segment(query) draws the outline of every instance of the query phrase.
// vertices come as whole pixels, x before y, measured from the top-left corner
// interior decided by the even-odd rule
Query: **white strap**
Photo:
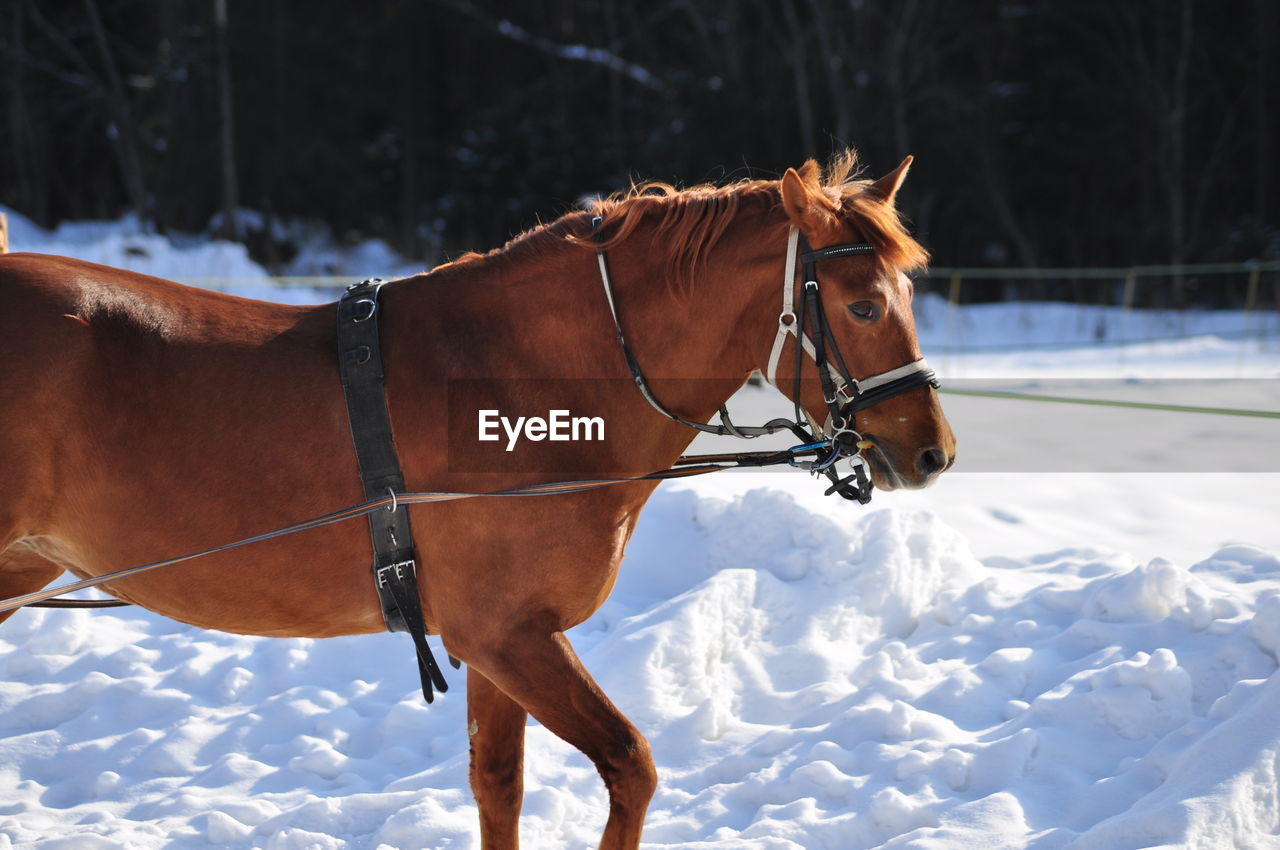
[[[777,386],[776,373],[786,336],[796,334],[797,318],[794,312],[794,285],[799,233],[798,228],[791,225],[788,238],[786,262],[784,269],[783,292],[783,304],[779,319],[779,326],[770,355],[767,369],[764,376],[771,385]],[[811,344],[809,354],[813,355]]]
[[[783,284],[783,304],[779,319],[779,324],[764,377],[772,385],[777,388],[776,372],[787,336],[795,336],[799,325],[794,309],[794,297],[796,262],[799,236],[798,228],[792,226],[789,232],[786,263]],[[847,401],[853,396],[848,392],[844,379],[832,365],[828,362],[827,370],[837,388],[837,392]],[[816,362],[816,351],[810,337],[805,333],[802,342],[805,353]]]
[[[618,325],[618,316],[611,288],[607,265],[603,251],[596,252],[602,283],[609,308],[614,319],[615,325]]]
[[[793,225],[789,233],[783,285],[783,306],[779,318],[779,324],[764,376],[767,382],[777,388],[777,371],[786,338],[797,334],[798,321],[794,311],[794,293],[799,230]],[[868,391],[915,372],[923,372],[929,368],[925,358],[904,365],[863,379],[855,380],[852,392],[836,369],[828,362],[827,368],[837,388],[837,392],[848,402],[856,394]],[[806,333],[801,340],[805,353],[816,362],[816,351],[810,338]]]
[[[916,372],[923,372],[929,369],[927,362],[924,358],[920,359],[896,368],[857,381],[860,392],[865,392]]]
[[[799,232],[797,227],[791,226],[789,232],[786,260],[784,271],[783,315],[794,314],[793,300],[794,290],[794,281],[798,247]]]

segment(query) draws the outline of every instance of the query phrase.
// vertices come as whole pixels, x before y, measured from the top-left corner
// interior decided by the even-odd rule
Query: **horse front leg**
[[[470,782],[479,808],[482,850],[518,850],[518,825],[523,793],[523,749],[527,711],[470,665],[467,671],[467,717],[471,759]]]
[[[466,655],[469,663],[553,733],[584,753],[595,765],[603,779],[610,798],[610,813],[600,845],[601,850],[635,850],[639,845],[645,814],[657,785],[657,775],[648,742],[599,689],[561,632],[544,632],[532,627],[498,633]]]

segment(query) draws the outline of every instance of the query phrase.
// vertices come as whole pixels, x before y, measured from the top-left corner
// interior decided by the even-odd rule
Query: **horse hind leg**
[[[63,572],[63,568],[20,543],[11,544],[7,549],[0,551],[0,601],[37,591],[49,584]],[[16,611],[0,612],[0,624],[12,616]]]
[[[601,850],[635,850],[639,845],[645,814],[657,785],[657,776],[648,742],[602,692],[583,667],[563,633],[522,629],[495,636],[489,648],[472,645],[463,654],[468,663],[552,732],[588,756],[602,776],[610,798],[610,813],[600,845]]]
[[[473,667],[467,667],[467,717],[471,756],[470,782],[479,808],[482,847],[486,850],[518,850],[518,825],[523,793],[523,749],[527,712]]]

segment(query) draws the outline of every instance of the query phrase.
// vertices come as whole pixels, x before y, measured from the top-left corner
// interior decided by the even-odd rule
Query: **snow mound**
[[[339,246],[327,226],[299,222],[272,224],[272,237],[292,246],[297,252],[281,270],[289,285],[273,282],[269,271],[251,258],[245,245],[202,234],[159,234],[130,214],[115,221],[68,222],[51,231],[39,227],[23,215],[1,205],[9,220],[10,250],[68,256],[206,288],[229,291],[241,296],[293,303],[319,303],[333,300],[344,279],[351,283],[371,276],[390,280],[426,271],[427,263],[410,261],[398,254],[384,240],[368,238],[349,246]],[[239,214],[241,226],[256,231],[267,228],[262,214],[242,209]],[[210,232],[216,231],[223,219],[220,213],[210,222]]]
[[[975,559],[963,538],[929,512],[886,509],[838,521],[811,511],[779,489],[761,489],[727,500],[661,488],[641,521],[612,600],[571,635],[587,667],[652,742],[662,781],[644,832],[646,846],[788,848],[1124,847],[1154,845],[1265,846],[1280,823],[1278,795],[1280,588],[1273,554],[1230,546],[1189,569],[1162,558],[1135,565],[1122,555],[1072,548],[1028,558]],[[420,701],[408,642],[392,635],[322,640],[248,638],[191,629],[138,610],[117,614],[27,610],[0,629],[0,774],[9,793],[0,817],[0,847],[477,848],[475,815],[467,783],[467,739],[461,686],[429,708]],[[595,844],[607,810],[603,786],[586,759],[534,724],[529,729],[523,835],[530,847]]]
[[[136,217],[127,216],[117,221],[65,222],[55,230],[44,230],[19,213],[0,205],[8,217],[10,250],[62,255],[183,282],[201,279],[222,278],[245,282],[260,281],[268,277],[267,271],[251,259],[245,245],[206,237],[170,237],[156,233],[143,226]]]

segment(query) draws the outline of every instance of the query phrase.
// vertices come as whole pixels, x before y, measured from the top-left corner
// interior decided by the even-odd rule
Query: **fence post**
[[[1246,264],[1249,268],[1248,282],[1242,327],[1242,335],[1237,364],[1237,378],[1242,371],[1245,352],[1249,345],[1249,334],[1252,322],[1252,315],[1255,309],[1259,292],[1261,268],[1254,259]],[[1262,342],[1261,337],[1259,343],[1261,347]]]
[[[1259,294],[1260,278],[1260,265],[1255,261],[1248,262],[1249,270],[1248,285],[1246,297],[1245,312],[1245,326],[1247,331],[1250,324],[1250,318],[1256,306],[1257,299]]]
[[[1125,363],[1130,317],[1136,293],[1136,281],[1137,275],[1135,269],[1129,269],[1126,274],[1122,300],[1122,318],[1118,354],[1118,366],[1123,367]]]
[[[0,254],[8,253],[8,229],[7,214],[0,212]]]
[[[953,364],[953,354],[955,347],[955,332],[958,320],[958,310],[961,282],[960,274],[953,272],[950,278],[948,301],[949,305],[945,347],[948,372],[954,375]]]

